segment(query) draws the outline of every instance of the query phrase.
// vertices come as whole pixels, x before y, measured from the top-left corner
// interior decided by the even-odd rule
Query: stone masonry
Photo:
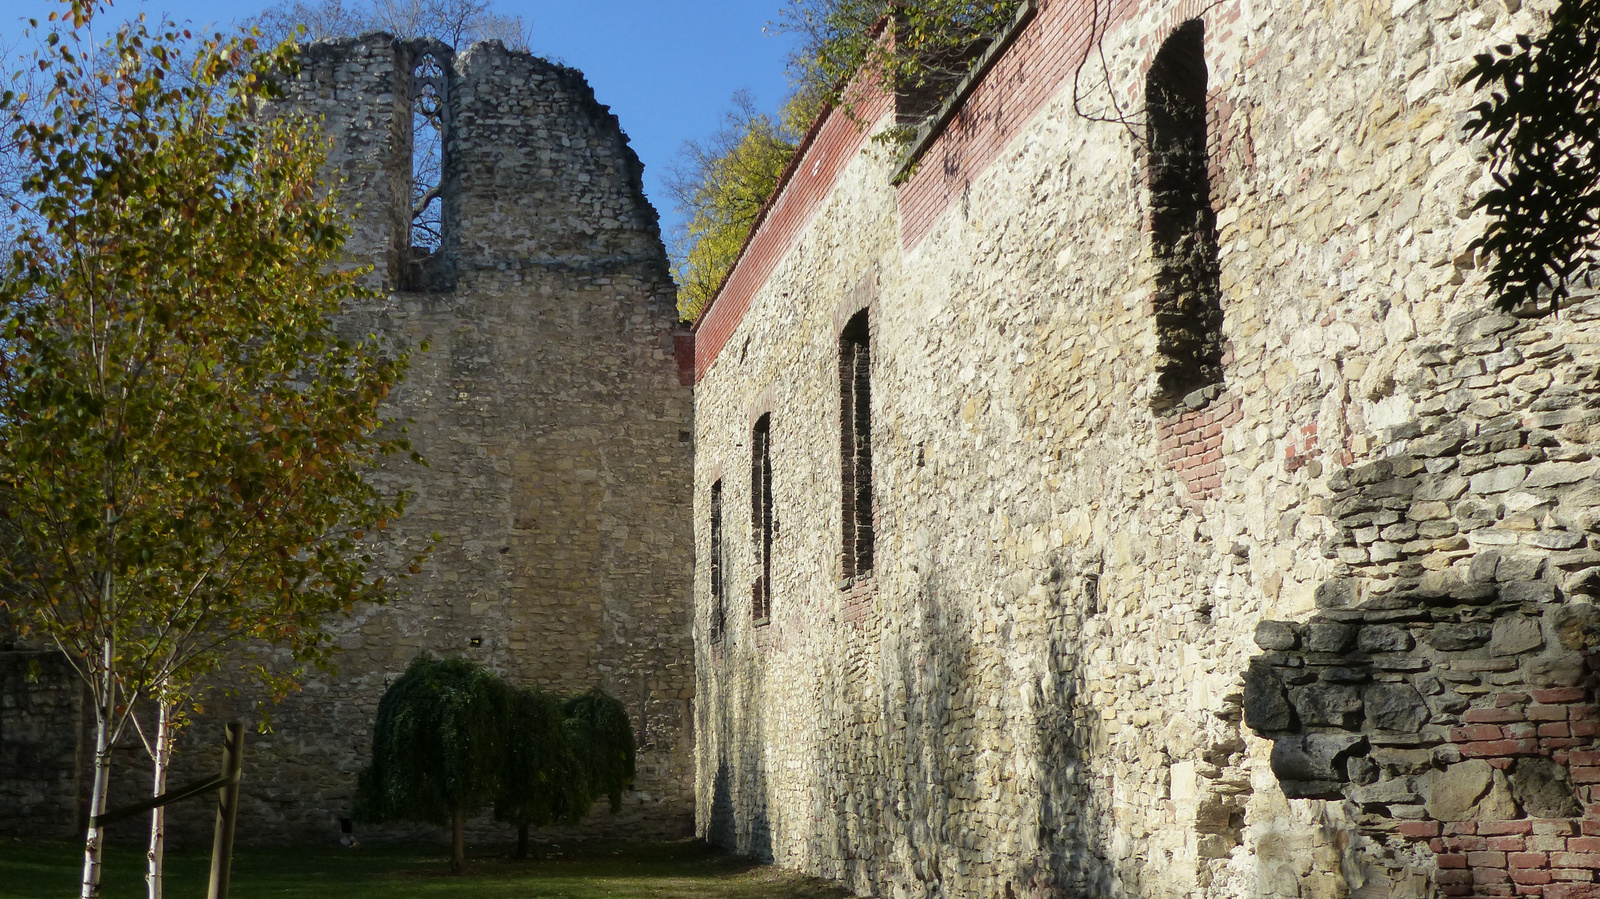
[[[912,161],[864,132],[894,121],[896,99],[863,93],[815,127],[721,292],[695,327],[697,830],[715,842],[887,897],[1252,897],[1597,896],[1600,865],[1594,594],[1599,587],[1600,299],[1581,295],[1553,318],[1495,314],[1470,243],[1486,226],[1472,204],[1485,188],[1487,151],[1461,131],[1476,95],[1459,83],[1473,56],[1547,22],[1546,0],[1040,0],[1027,9]],[[843,577],[841,331],[865,309],[869,324],[873,570]],[[1205,165],[1184,164],[1185,189],[1152,196],[1152,168],[1169,164],[1143,113],[1170,77],[1204,78],[1204,116],[1172,106],[1171,122],[1204,122]],[[1220,354],[1201,314],[1181,341],[1162,329],[1194,304],[1171,289],[1174,252],[1202,260],[1181,274],[1191,296],[1220,298]],[[751,516],[758,421],[771,483],[770,515]],[[1211,208],[1153,223],[1155,205],[1204,192]],[[1197,371],[1178,396],[1160,373]],[[722,517],[714,546],[709,512],[715,487]]]
[[[329,174],[338,177],[356,229],[347,249],[352,265],[369,265],[385,299],[350,312],[343,324],[352,336],[376,333],[413,347],[413,371],[391,401],[429,467],[396,461],[382,477],[417,496],[395,537],[397,557],[438,538],[434,553],[391,605],[361,609],[335,626],[341,648],[335,676],[317,676],[272,712],[273,730],[248,740],[240,824],[242,841],[337,842],[358,773],[369,753],[372,718],[385,687],[419,652],[472,657],[520,683],[568,694],[598,684],[626,702],[641,746],[638,780],[619,817],[599,810],[584,832],[679,837],[692,828],[691,526],[686,516],[691,468],[691,399],[674,359],[675,297],[654,211],[642,195],[639,164],[617,122],[576,71],[489,42],[462,51],[371,34],[310,47],[284,110],[321,116],[330,141]],[[445,68],[444,240],[431,257],[410,247],[413,65],[428,52]],[[173,784],[215,768],[220,721],[230,714],[254,715],[249,691],[232,698],[219,693],[183,738]],[[137,796],[149,781],[142,755],[130,747],[119,766],[117,802]],[[178,835],[208,840],[212,811],[201,803],[173,807]],[[438,834],[437,829],[358,830],[357,836]],[[506,839],[507,828],[483,820],[479,836]],[[42,829],[0,812],[0,829]],[[73,827],[68,815],[55,821],[59,833]]]

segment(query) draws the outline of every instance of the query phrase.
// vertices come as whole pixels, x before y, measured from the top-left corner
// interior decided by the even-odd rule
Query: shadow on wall
[[[720,720],[715,728],[705,732],[718,735],[718,766],[714,782],[707,837],[709,842],[737,853],[768,862],[774,860],[769,808],[769,801],[760,666],[751,664],[747,669],[758,674],[747,678],[717,678],[713,688],[719,695],[713,707]]]
[[[1038,820],[1040,851],[1036,869],[1031,874],[1032,897],[1077,896],[1098,899],[1117,893],[1118,880],[1107,852],[1107,826],[1111,820],[1110,798],[1092,789],[1093,755],[1106,747],[1106,736],[1099,728],[1099,714],[1083,701],[1081,659],[1083,643],[1077,628],[1054,627],[1047,662],[1046,694],[1040,697],[1035,739],[1041,751],[1041,776]],[[1083,581],[1079,605],[1086,618],[1095,615],[1097,581]],[[1064,577],[1058,567],[1051,576],[1058,581]]]
[[[1016,622],[1002,609],[993,631],[975,626],[974,616],[989,613],[938,573],[938,563],[930,557],[919,564],[923,582],[905,619],[881,627],[873,620],[849,653],[829,660],[821,703],[819,781],[812,797],[811,843],[822,857],[839,860],[837,875],[858,889],[874,887],[903,896],[992,895],[1000,897],[1110,897],[1124,887],[1109,851],[1111,801],[1104,780],[1094,778],[1091,758],[1106,749],[1097,711],[1080,702],[1081,596],[1070,595],[1063,565],[1039,572],[1016,591],[1003,586],[995,592],[1046,604],[1050,630],[1042,668],[1029,666],[1020,678],[1007,658],[1020,646]],[[1030,756],[1000,750],[997,740],[1013,740],[1035,748]],[[882,647],[876,686],[869,668],[871,644]]]

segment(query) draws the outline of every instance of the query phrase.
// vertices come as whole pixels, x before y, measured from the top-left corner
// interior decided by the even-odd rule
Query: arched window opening
[[[871,407],[871,351],[868,313],[864,310],[855,315],[841,332],[839,362],[841,410],[841,445],[842,577],[847,581],[871,574],[874,558],[874,535],[872,502]]]
[[[407,288],[422,290],[449,289],[443,258],[448,212],[444,194],[446,183],[446,159],[450,125],[449,84],[449,62],[444,48],[429,41],[430,46],[416,54],[411,77],[411,181],[408,249]]]
[[[1207,142],[1207,70],[1204,57],[1204,24],[1197,18],[1181,25],[1159,50],[1148,74],[1146,88],[1152,252],[1156,264],[1154,314],[1157,333],[1159,404],[1170,404],[1199,389],[1222,382],[1222,316],[1215,212],[1212,207]]]
[[[726,617],[726,575],[724,565],[723,520],[723,485],[720,479],[711,486],[710,501],[710,560],[711,608],[709,638],[712,643],[720,642],[725,631]]]
[[[771,452],[771,414],[767,413],[758,418],[752,433],[752,469],[751,473],[752,529],[757,575],[752,585],[752,618],[755,625],[767,624],[771,614],[771,579],[774,526]]]

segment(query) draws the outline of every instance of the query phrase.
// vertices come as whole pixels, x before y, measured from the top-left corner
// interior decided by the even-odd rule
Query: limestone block
[[[1510,656],[1519,655],[1540,648],[1544,641],[1539,620],[1518,616],[1500,618],[1493,625],[1493,633],[1491,641],[1491,653],[1500,656]]]
[[[1475,759],[1457,763],[1431,773],[1428,777],[1426,806],[1430,817],[1444,822],[1475,820],[1478,816],[1478,804],[1490,791],[1495,771],[1486,761]]]

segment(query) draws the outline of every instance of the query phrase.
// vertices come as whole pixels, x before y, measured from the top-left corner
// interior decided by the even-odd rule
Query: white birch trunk
[[[106,811],[111,763],[110,727],[114,711],[111,667],[113,647],[108,639],[104,644],[103,668],[99,688],[91,692],[96,703],[96,742],[93,783],[89,806],[89,824],[86,835],[80,899],[99,899],[104,837],[103,829],[95,823],[95,818]]]
[[[173,738],[171,715],[172,707],[163,695],[158,701],[158,718],[154,742],[153,798],[165,793]],[[147,852],[147,873],[148,899],[162,899],[163,887],[163,869],[165,834],[165,807],[156,807],[151,813],[149,845]]]

